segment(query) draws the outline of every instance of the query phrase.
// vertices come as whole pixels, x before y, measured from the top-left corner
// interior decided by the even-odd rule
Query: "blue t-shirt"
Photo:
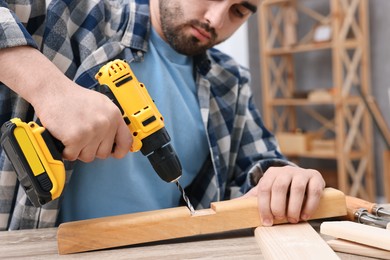
[[[153,169],[146,157],[139,152],[129,153],[122,159],[109,158],[105,160],[97,159],[90,163],[77,162],[71,179],[64,192],[64,197],[59,218],[59,223],[71,221],[122,214],[166,208],[178,206],[181,195],[175,184],[163,181]],[[209,152],[208,143],[197,98],[195,81],[193,77],[193,63],[192,58],[176,52],[152,30],[149,47],[142,63],[130,63],[131,67],[140,82],[144,83],[148,91],[164,118],[164,123],[172,139],[171,143],[179,156],[183,169],[183,174],[179,181],[184,186],[189,185],[199,171]]]

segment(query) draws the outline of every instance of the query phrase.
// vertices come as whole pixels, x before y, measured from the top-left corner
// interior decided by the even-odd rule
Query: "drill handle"
[[[118,100],[115,96],[113,92],[111,90],[106,84],[101,84],[103,85],[99,85],[98,84],[97,91],[107,96],[119,109],[121,113],[123,119],[127,126],[128,126],[132,123],[131,122],[129,118],[123,109]],[[132,152],[136,152],[140,150],[143,144],[141,140],[137,135],[137,134],[132,133],[133,135],[133,142],[130,148],[131,153]],[[115,143],[113,149],[114,150],[115,148]]]
[[[65,148],[65,146],[61,141],[56,138],[45,128],[44,127],[44,131],[41,134],[41,135],[48,147],[54,159],[58,160],[62,160],[62,153]],[[39,118],[37,118],[36,123],[38,126],[42,126],[42,124]],[[32,122],[28,123],[31,124],[35,124]]]

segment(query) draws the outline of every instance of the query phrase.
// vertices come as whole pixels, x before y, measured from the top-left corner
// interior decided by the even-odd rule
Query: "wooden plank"
[[[258,227],[255,231],[255,236],[263,255],[265,259],[270,260],[288,259],[293,260],[302,260],[306,259],[309,260],[313,259],[324,260],[340,259],[316,231],[312,228],[310,224],[303,222],[305,223],[293,224],[288,224],[270,227]]]
[[[246,198],[212,203],[210,209],[197,210],[192,216],[186,207],[174,208],[94,219],[64,223],[59,226],[57,236],[59,253],[64,254],[116,247],[154,241],[159,241],[169,239],[234,230],[261,226],[261,222],[258,210],[257,198]],[[341,191],[327,187],[324,192],[318,209],[311,219],[325,218],[346,215],[346,209],[345,196]],[[288,222],[286,220],[276,221],[275,224]]]
[[[246,229],[186,238],[184,239],[171,240],[164,242],[144,244],[141,246],[131,246],[108,250],[101,250],[63,256],[58,255],[58,250],[56,238],[57,228],[45,228],[37,229],[23,230],[0,232],[0,259],[25,260],[31,259],[40,260],[78,260],[82,259],[97,260],[126,260],[133,259],[142,260],[153,259],[160,260],[187,259],[190,257],[193,259],[233,259],[259,260],[263,259],[261,251],[257,244],[253,233],[253,229]]]
[[[327,241],[328,245],[335,251],[345,253],[357,255],[383,259],[388,259],[390,260],[390,255],[389,251],[385,250],[383,250],[368,246],[348,241],[339,239],[335,239]]]
[[[357,223],[349,221],[328,221],[322,223],[320,229],[320,233],[324,234],[354,242],[390,251],[390,231],[387,229],[383,229],[376,227],[371,226]]]
[[[43,228],[41,229],[27,229],[23,230],[11,231],[0,232],[0,258],[3,259],[13,259],[13,260],[22,258],[27,259],[44,259],[46,258],[42,256],[50,256],[45,259],[54,259],[56,255],[58,257],[57,251],[56,234],[57,228]]]

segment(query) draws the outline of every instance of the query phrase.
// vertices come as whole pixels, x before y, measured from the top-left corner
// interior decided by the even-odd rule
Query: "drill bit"
[[[195,210],[190,202],[190,201],[186,194],[185,193],[184,189],[182,187],[178,181],[175,182],[178,188],[182,194],[182,196],[187,205],[187,206],[191,213],[191,215],[194,215],[195,214]]]

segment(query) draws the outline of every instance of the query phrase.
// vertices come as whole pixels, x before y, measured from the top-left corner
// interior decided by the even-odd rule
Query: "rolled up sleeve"
[[[23,46],[27,45],[32,47],[37,48],[37,44],[35,42],[33,38],[24,25],[12,10],[8,8],[8,4],[4,1],[0,0],[0,49],[18,46]]]

